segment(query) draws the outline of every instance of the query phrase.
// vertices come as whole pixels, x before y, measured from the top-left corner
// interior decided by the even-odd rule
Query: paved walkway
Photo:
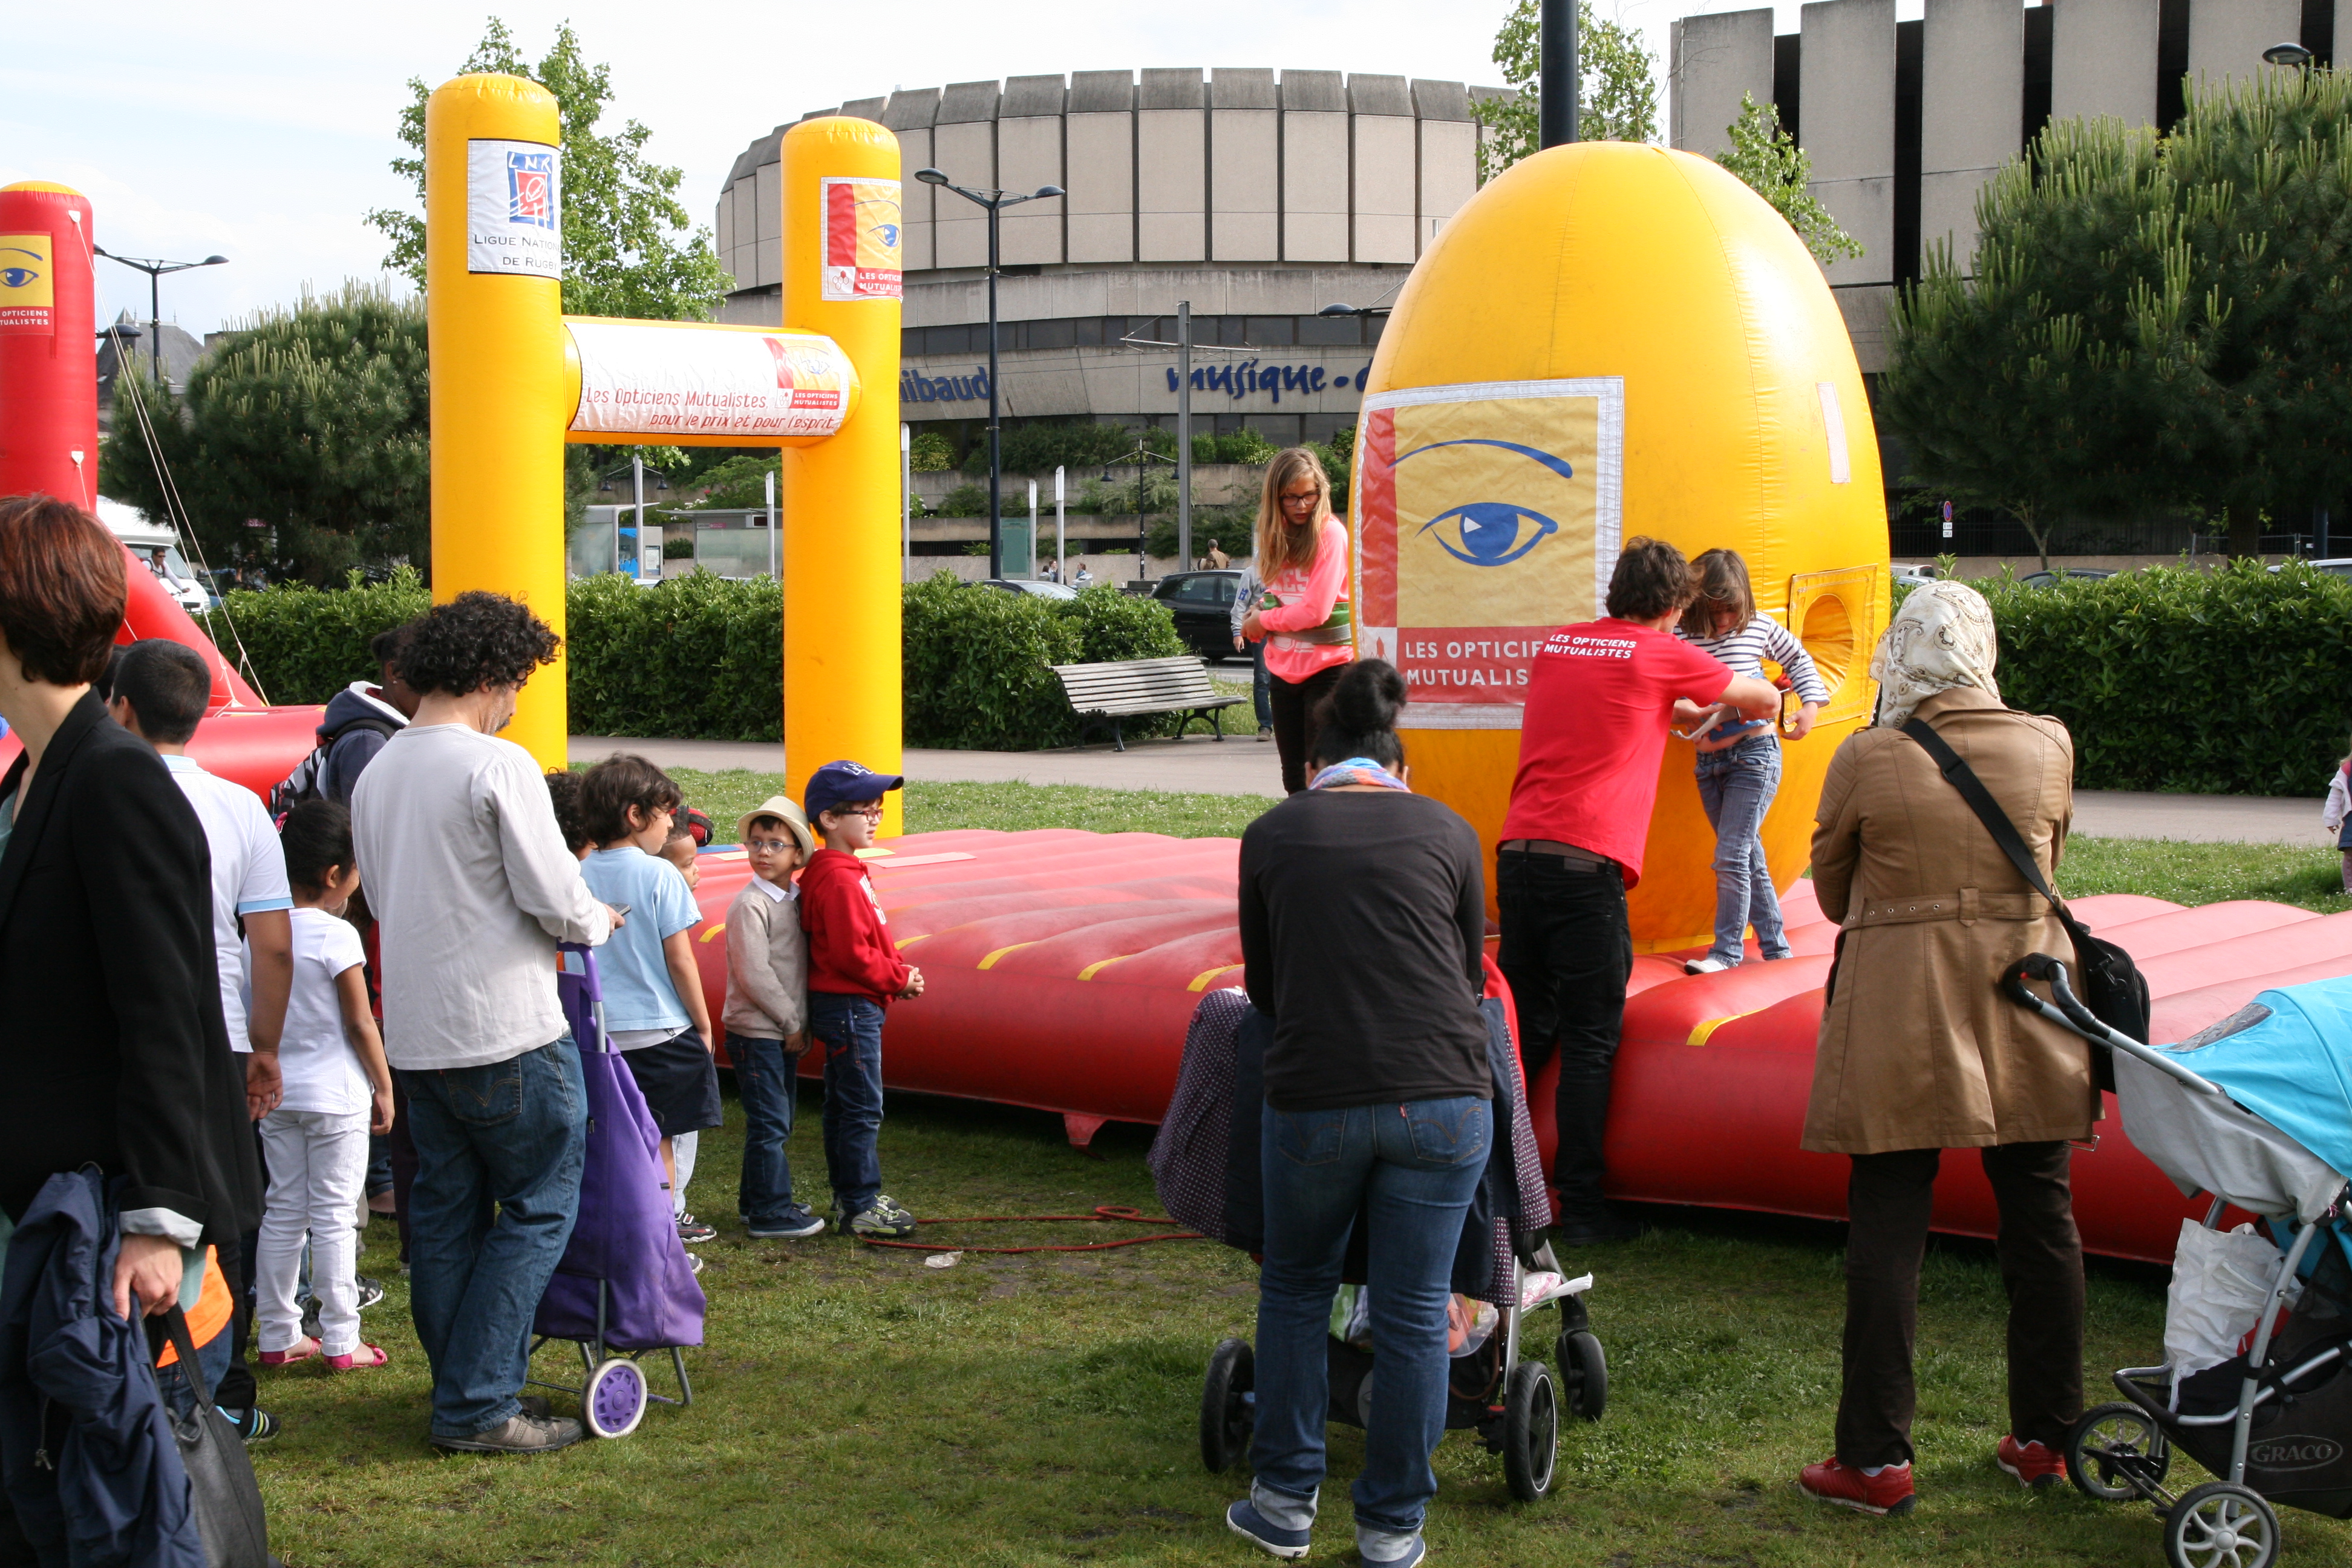
[[[1219,742],[1195,735],[1182,741],[1139,741],[1120,753],[1097,743],[1086,750],[1032,752],[908,750],[904,763],[908,777],[919,782],[1020,782],[1279,798],[1279,767],[1274,746],[1238,735]],[[2280,843],[2315,847],[2332,846],[2318,826],[2318,799],[2085,791],[2076,794],[2074,832],[2084,837],[2217,842]],[[590,762],[614,750],[632,750],[659,763],[706,771],[781,771],[782,761],[780,744],[574,737],[571,743],[573,759]]]

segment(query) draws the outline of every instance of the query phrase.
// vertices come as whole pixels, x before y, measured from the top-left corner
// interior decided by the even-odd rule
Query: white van
[[[203,614],[217,602],[184,560],[176,531],[167,525],[155,523],[141,511],[123,503],[100,498],[96,508],[99,518],[131,552],[142,565],[153,572],[191,616]],[[157,570],[156,553],[161,551],[161,570]]]

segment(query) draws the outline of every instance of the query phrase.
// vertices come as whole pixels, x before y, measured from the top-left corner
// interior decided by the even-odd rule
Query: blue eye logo
[[[1517,503],[1485,500],[1464,503],[1429,520],[1418,532],[1426,533],[1454,519],[1454,538],[1439,532],[1435,542],[1455,559],[1477,567],[1503,566],[1521,558],[1560,527],[1555,520]],[[1525,445],[1488,438],[1465,438],[1427,444],[1397,457],[1395,466],[1423,452],[1455,446],[1482,446],[1501,448],[1533,460],[1564,479],[1574,479],[1571,466],[1564,459]]]
[[[10,289],[17,289],[26,287],[42,276],[38,272],[24,267],[10,267],[0,269],[0,283]]]

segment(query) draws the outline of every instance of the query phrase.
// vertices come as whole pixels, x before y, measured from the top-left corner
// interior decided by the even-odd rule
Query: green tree
[[[563,257],[562,309],[569,314],[644,319],[707,321],[730,283],[705,229],[694,227],[676,195],[683,171],[647,161],[643,151],[651,131],[631,119],[612,135],[596,131],[613,95],[607,65],[588,65],[570,24],[560,25],[549,51],[535,67],[527,64],[503,21],[494,17],[459,73],[495,72],[527,78],[547,88],[558,100],[562,139],[561,195]],[[422,79],[410,79],[411,101],[402,111],[397,133],[413,155],[394,160],[391,167],[415,186],[417,210],[376,209],[365,220],[393,241],[384,267],[425,286],[425,122],[430,89]]]
[[[1654,54],[1642,46],[1639,33],[1622,23],[1596,16],[1590,0],[1579,0],[1579,138],[1587,141],[1653,142],[1659,135]],[[1471,110],[1483,128],[1478,151],[1480,182],[1484,183],[1539,148],[1540,19],[1538,0],[1515,0],[1496,37],[1492,58],[1517,96],[1475,101]]]
[[[2311,70],[2192,94],[2186,116],[2168,136],[2105,121],[2055,122],[1979,195],[1973,276],[1943,247],[1931,251],[1922,279],[1896,301],[1891,365],[1881,385],[1881,414],[1915,448],[1914,482],[2031,505],[2047,517],[2168,509],[2227,515],[2234,552],[2256,552],[2264,515],[2300,519],[2315,501],[2342,497],[2352,479],[2352,78]]]
[[[118,387],[116,419],[100,454],[101,494],[167,517],[165,472],[205,554],[215,565],[248,564],[315,584],[337,582],[351,567],[425,558],[429,530],[428,410],[425,326],[421,299],[396,300],[381,289],[356,286],[250,319],[191,373],[184,393],[176,396],[150,382]]]
[[[1821,265],[1864,255],[1864,247],[1840,227],[1829,209],[1810,194],[1810,156],[1780,125],[1776,105],[1757,103],[1751,94],[1744,93],[1739,119],[1727,128],[1732,145],[1715,161],[1755,191],[1784,218]]]

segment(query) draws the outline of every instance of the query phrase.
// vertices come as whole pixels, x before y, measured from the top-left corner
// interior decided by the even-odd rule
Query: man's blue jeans
[[[1265,1233],[1255,1352],[1256,1426],[1251,1455],[1257,1485],[1304,1500],[1314,1498],[1325,1476],[1328,1386],[1325,1343],[1331,1308],[1354,1220],[1360,1207],[1369,1226],[1369,1289],[1377,1378],[1363,1472],[1352,1487],[1357,1524],[1404,1534],[1418,1531],[1437,1481],[1429,1458],[1444,1432],[1448,1368],[1446,1315],[1451,1274],[1467,1210],[1487,1163],[1492,1102],[1462,1097],[1301,1112],[1265,1110],[1261,1131]]]
[[[535,1310],[572,1235],[577,1213],[586,1121],[583,1077],[573,1040],[568,1036],[506,1061],[467,1068],[401,1070],[419,1163],[411,1195],[411,1307],[415,1331],[434,1373],[431,1428],[436,1436],[469,1436],[499,1426],[518,1413]]]
[[[781,1040],[741,1035],[730,1030],[726,1044],[744,1109],[744,1142],[739,1194],[739,1215],[748,1226],[794,1218],[801,1206],[795,1204],[786,1143],[793,1128],[799,1054],[787,1054]]]
[[[872,1207],[882,1188],[877,1143],[883,1111],[881,1055],[884,1006],[871,998],[811,991],[809,994],[809,1028],[817,1048],[823,1050],[823,1142],[831,1186],[845,1221]]]
[[[1258,728],[1262,731],[1271,729],[1273,721],[1269,677],[1265,662],[1266,640],[1262,638],[1250,645],[1254,664],[1253,694],[1254,710]]]
[[[1760,825],[1777,792],[1783,766],[1778,741],[1766,733],[1751,737],[1722,750],[1697,756],[1696,781],[1704,810],[1718,837],[1713,866],[1717,884],[1715,935],[1709,956],[1730,965],[1742,962],[1745,931],[1752,922],[1763,958],[1780,959],[1790,955],[1778,900],[1759,836]]]

